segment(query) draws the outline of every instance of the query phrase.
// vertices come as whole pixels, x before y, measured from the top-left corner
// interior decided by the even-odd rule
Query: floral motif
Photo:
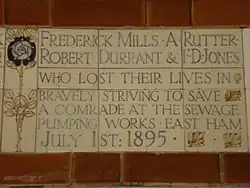
[[[16,122],[17,140],[16,151],[21,153],[21,136],[24,122],[25,118],[32,118],[35,114],[35,109],[37,105],[36,95],[36,90],[31,90],[27,96],[24,95],[22,91],[23,85],[23,79],[25,70],[34,67],[36,64],[35,57],[36,59],[36,47],[35,43],[37,39],[36,36],[36,29],[9,29],[7,32],[7,40],[9,43],[7,50],[7,56],[8,60],[6,63],[7,67],[11,68],[16,70],[18,75],[19,81],[19,91],[17,95],[10,89],[4,91],[4,96],[6,100],[4,102],[4,114],[8,117],[14,117]]]
[[[239,90],[228,90],[227,92],[226,90],[225,96],[225,100],[228,101],[240,101],[241,99],[241,91]]]
[[[228,133],[224,133],[223,136],[224,144],[225,148],[237,148],[241,147],[242,143],[241,133],[231,132],[226,132]]]
[[[35,30],[29,29],[20,29],[16,30],[8,30],[7,34],[7,38],[10,42],[8,46],[7,51],[8,61],[6,62],[8,67],[13,69],[17,69],[17,67],[21,66],[21,65],[26,67],[24,68],[30,68],[34,67],[36,63],[35,61],[36,53],[35,36],[33,36],[37,33],[33,31]]]
[[[26,96],[22,95],[18,95],[14,97],[14,94],[12,90],[7,90],[4,92],[6,100],[4,102],[4,107],[5,111],[4,112],[6,116],[11,117],[15,116],[17,118],[15,119],[20,119],[29,118],[35,115],[35,112],[31,111],[36,108],[37,104],[36,97],[36,90],[31,90],[28,96],[30,96],[27,98]]]
[[[205,142],[204,135],[205,137],[205,132],[197,131],[195,132],[189,132],[188,135],[188,147],[200,147],[205,146]]]
[[[240,73],[236,73],[234,76],[234,80],[236,81],[236,84],[239,84],[242,79],[242,77]]]
[[[19,66],[23,63],[24,66],[27,66],[29,63],[34,61],[35,60],[36,52],[36,48],[35,43],[31,43],[28,38],[22,37],[18,38],[17,37],[14,41],[9,44],[8,49],[8,59],[13,62],[14,62],[15,66]]]

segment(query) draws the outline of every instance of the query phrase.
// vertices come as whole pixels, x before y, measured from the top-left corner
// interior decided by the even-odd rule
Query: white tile
[[[248,136],[250,131],[246,124],[250,122],[250,110],[245,110],[250,100],[250,69],[249,65],[250,55],[247,51],[250,46],[250,29],[244,30],[244,65],[242,47],[242,33],[240,29],[187,29],[183,30],[155,29],[42,29],[33,29],[11,28],[7,29],[0,28],[0,104],[2,100],[1,88],[5,89],[9,103],[2,104],[4,113],[0,110],[3,119],[1,143],[1,152],[15,152],[18,137],[16,115],[11,108],[14,98],[20,93],[24,95],[22,102],[26,104],[29,99],[33,106],[37,99],[38,106],[32,108],[22,123],[21,146],[22,152],[61,152],[134,151],[171,151],[228,152],[244,152],[249,150]],[[34,68],[15,66],[8,55],[8,49],[10,42],[13,48],[20,47],[19,53],[9,49],[9,53],[20,59],[25,53],[30,54],[27,41],[12,45],[16,37],[24,37],[32,34],[33,50],[36,48]],[[39,88],[39,95],[33,99],[29,98],[31,90]],[[213,114],[199,112],[205,107],[212,107]],[[226,113],[232,111],[233,105],[235,114],[218,114],[215,108]],[[208,121],[216,121],[216,125],[207,126]],[[191,95],[187,92],[200,90],[200,94],[195,93]],[[48,134],[51,142],[45,147]],[[19,121],[24,112],[22,110],[18,115]],[[191,105],[194,112],[190,113]],[[246,97],[244,92],[246,84]],[[108,126],[113,121],[114,125]]]
[[[244,87],[244,73],[242,68],[234,68],[232,69],[227,68],[223,69],[184,69],[183,72],[183,76],[184,88],[187,89],[197,88],[204,89],[233,89],[238,88],[243,89]]]
[[[2,143],[2,152],[33,152],[35,147],[35,139],[36,117],[36,108],[37,104],[36,95],[36,91],[27,89],[22,91],[21,97],[19,97],[19,91],[12,89],[5,89],[4,92],[3,116]]]
[[[98,30],[88,29],[39,29],[39,44],[40,42],[39,55],[40,59],[39,63],[39,67],[56,67],[61,68],[59,67],[83,68],[89,67],[93,68],[98,66],[97,62],[98,58],[98,48],[99,43],[98,36]]]
[[[243,29],[243,46],[244,60],[245,76],[245,86],[248,90],[250,87],[250,52],[249,54],[250,48],[250,29]]]
[[[184,66],[184,88],[187,92],[191,92],[192,88],[199,89],[189,97],[185,95],[185,105],[189,105],[189,109],[184,113],[189,113],[183,117],[197,117],[197,129],[186,130],[186,149],[189,151],[242,151],[240,152],[248,151],[247,134],[246,108],[245,107],[244,74],[242,52],[242,37],[240,29],[193,29],[184,31],[183,34]],[[233,111],[229,106],[232,106],[240,112],[232,115],[228,115],[219,113],[213,109],[218,108],[220,113],[224,109],[228,108],[228,112]],[[210,107],[213,106],[210,112],[215,112],[214,114],[210,113],[201,113],[201,108]],[[240,96],[240,100],[234,101]],[[215,96],[214,90],[217,94]],[[192,140],[194,143],[192,147]],[[197,91],[199,92],[197,96]]]
[[[182,90],[105,90],[100,92],[100,139],[99,137],[100,151],[184,151],[184,131],[182,101],[181,99],[182,95]],[[173,100],[173,94],[178,101]]]
[[[243,37],[244,61],[245,78],[246,96],[246,101],[247,113],[248,131],[248,138],[249,144],[250,146],[250,141],[249,137],[250,133],[250,111],[249,107],[250,99],[250,62],[250,55],[249,51],[250,47],[250,29],[243,29]]]
[[[4,80],[4,59],[5,53],[4,55],[5,47],[5,28],[0,28],[0,88],[3,88]]]
[[[242,40],[241,29],[189,29],[187,30],[183,30],[182,34],[182,38],[183,54],[184,62],[183,67],[201,67],[205,68],[210,67],[243,67],[242,56]]]
[[[241,124],[242,129],[238,130],[224,130],[218,130],[214,132],[214,136],[216,139],[214,142],[214,150],[218,152],[248,152],[249,150],[247,127],[246,121],[242,123]],[[235,122],[237,122],[238,118],[230,118]]]
[[[181,30],[155,29],[117,29],[111,30],[101,29],[99,32],[100,42],[99,59],[100,63],[100,67],[104,68],[141,68],[164,67],[181,67]]]
[[[19,29],[13,28],[9,28],[11,29],[6,29],[6,37],[5,60],[5,88],[14,88],[16,89],[21,87],[26,89],[33,88],[37,88],[37,67],[36,69],[38,59],[37,58],[38,49],[37,51],[38,29],[18,28]]]
[[[212,89],[208,90],[186,90],[184,98],[185,100],[184,105],[184,118],[186,119],[195,118],[195,123],[190,126],[186,129],[186,151],[214,151],[218,152],[227,151],[239,151],[243,152],[248,150],[247,135],[246,112],[245,105],[245,101],[244,90],[233,90],[235,91],[227,90]]]
[[[5,48],[5,28],[0,28],[0,67],[4,67],[4,60],[5,52],[4,54]]]
[[[3,88],[4,84],[4,67],[0,67],[0,88]]]
[[[98,147],[97,141],[98,139],[98,90],[62,90],[44,89],[40,89],[38,92],[37,124],[36,137],[36,152],[65,152],[72,151],[76,152],[80,151],[82,152],[97,151]]]
[[[248,148],[250,151],[250,136],[249,138],[250,134],[250,111],[249,107],[250,99],[250,89],[248,88],[245,89],[246,95],[246,107],[247,115],[246,113],[247,118],[246,116],[247,120],[247,124],[248,126],[247,125],[248,140]]]
[[[105,69],[100,69],[100,80],[99,85],[100,89],[170,89],[168,88],[178,89],[182,88],[181,77],[175,77],[175,73],[179,75],[180,75],[181,71],[181,69],[124,69],[126,70],[120,69],[107,70]]]
[[[62,89],[97,89],[98,85],[98,80],[99,78],[97,69],[85,69],[55,68],[49,68],[51,69],[45,68],[39,68],[38,73],[38,86],[39,88]]]
[[[22,83],[22,88],[28,89],[31,88],[36,88],[37,86],[37,71],[36,67],[35,67],[31,69],[24,69],[23,73],[23,77],[20,73],[20,67],[19,67],[16,69],[10,69],[9,67],[5,67],[5,80],[4,87],[9,89],[13,88],[17,89],[19,88],[21,83]]]

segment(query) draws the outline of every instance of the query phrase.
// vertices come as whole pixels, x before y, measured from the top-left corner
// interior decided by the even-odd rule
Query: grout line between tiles
[[[225,182],[224,166],[223,155],[223,153],[219,153],[219,165],[220,179],[220,183],[224,184]]]
[[[3,78],[2,82],[3,82],[2,86],[4,87],[1,88],[2,94],[1,98],[2,96],[1,102],[2,100],[1,111],[2,109],[1,114],[1,127],[0,131],[1,129],[0,142],[0,150],[2,153],[3,141],[3,135],[4,125],[3,127],[4,121],[4,103],[5,95],[4,97],[5,89],[5,78],[6,72],[5,67],[6,69],[5,65],[6,53],[5,54],[6,42],[6,28],[4,28],[4,39],[3,44],[4,42],[3,57],[3,67],[1,67],[3,70]]]

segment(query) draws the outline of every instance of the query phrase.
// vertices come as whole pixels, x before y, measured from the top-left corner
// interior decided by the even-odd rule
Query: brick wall
[[[122,154],[112,153],[61,153],[59,154],[4,154],[0,155],[0,184],[59,184],[82,183],[160,183],[198,183],[213,184],[250,183],[250,154],[237,154],[195,153],[164,154],[144,153],[126,153]]]
[[[64,26],[191,26],[203,26],[226,25],[232,25],[237,26],[250,24],[249,13],[250,0],[69,0],[5,0],[1,0],[1,24],[14,25],[29,25]]]
[[[235,183],[239,184],[250,183],[250,154],[246,153],[181,153],[177,154],[171,153],[160,154],[148,153],[62,153],[58,154],[4,154],[0,155],[0,184],[58,184],[81,183],[115,183],[153,183],[157,182],[174,183],[195,183],[228,184]],[[244,0],[135,0],[5,0],[1,0],[0,21],[1,25],[29,25],[81,27],[116,26],[165,26],[169,27],[176,26],[207,26],[211,27],[220,26],[246,26],[250,24],[250,0]]]

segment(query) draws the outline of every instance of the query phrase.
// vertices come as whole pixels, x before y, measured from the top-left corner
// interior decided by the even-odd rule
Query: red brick
[[[250,14],[249,8],[250,6],[250,1],[248,0],[193,0],[193,19],[194,25],[249,25],[250,23],[250,18],[249,20]]]
[[[4,23],[4,0],[0,0],[0,25],[3,25]]]
[[[144,24],[144,0],[54,0],[52,11],[52,18],[54,26],[120,26],[129,25],[136,26]]]
[[[250,183],[250,154],[248,153],[239,153],[235,154],[224,154],[223,159],[224,165],[223,163],[224,167],[225,182],[230,183]]]
[[[69,154],[2,154],[0,157],[0,184],[41,184],[62,183],[66,183],[69,181],[70,163],[71,158]]]
[[[5,14],[6,24],[11,25],[49,25],[50,13],[50,0],[5,0]]]
[[[148,3],[148,24],[154,26],[185,26],[190,25],[190,8],[191,4],[190,0],[149,0]]]
[[[159,154],[161,155],[146,153],[128,153],[124,155],[124,181],[127,182],[184,182],[189,183],[193,182],[216,183],[220,182],[219,163],[219,158],[217,154],[201,154],[197,153],[169,154]]]
[[[85,183],[91,182],[89,183],[98,182],[119,182],[120,180],[120,156],[119,154],[103,153],[76,153],[75,156],[75,169],[74,173],[75,177],[75,181],[78,183]]]

